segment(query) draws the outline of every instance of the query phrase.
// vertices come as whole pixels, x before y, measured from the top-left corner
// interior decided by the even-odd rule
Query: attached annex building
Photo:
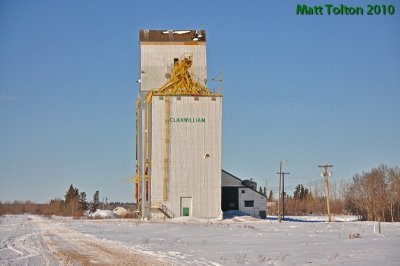
[[[259,217],[265,220],[267,212],[267,197],[263,194],[257,191],[257,184],[253,181],[247,180],[243,180],[224,170],[222,170],[221,175],[222,183],[221,181],[222,189],[222,211],[234,210],[238,210],[248,214],[249,215],[255,217]]]

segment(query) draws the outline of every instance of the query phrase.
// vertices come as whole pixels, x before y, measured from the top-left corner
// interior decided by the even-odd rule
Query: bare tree
[[[394,221],[399,219],[399,211],[395,212],[395,208],[399,209],[400,200],[399,202],[400,185],[398,185],[400,177],[400,172],[398,167],[391,168],[384,165],[374,168],[370,171],[355,175],[353,178],[349,188],[346,192],[346,207],[350,212],[360,214],[364,219],[371,220]]]

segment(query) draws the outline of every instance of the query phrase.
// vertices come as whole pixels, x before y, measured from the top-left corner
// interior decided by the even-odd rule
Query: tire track
[[[42,237],[47,248],[53,252],[59,259],[62,264],[70,265],[74,264],[89,265],[95,264],[110,265],[175,265],[176,262],[163,258],[163,262],[155,257],[133,250],[128,247],[97,238],[91,235],[86,235],[68,228],[58,225],[54,221],[38,219],[35,222],[40,229]]]
[[[24,264],[29,265],[35,264],[46,265],[51,265],[58,264],[54,257],[52,257],[51,253],[46,254],[45,246],[37,229],[38,228],[33,227],[31,223],[29,217],[27,221],[26,217],[20,216],[25,219],[21,221],[18,224],[14,225],[16,234],[10,236],[2,241],[4,248],[9,250],[12,252],[3,253],[4,258],[0,258],[0,264],[15,265],[15,264],[20,265]]]

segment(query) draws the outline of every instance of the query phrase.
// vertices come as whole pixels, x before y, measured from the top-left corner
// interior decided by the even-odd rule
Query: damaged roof
[[[139,38],[140,42],[206,42],[206,34],[205,30],[148,30],[144,29],[139,31]]]

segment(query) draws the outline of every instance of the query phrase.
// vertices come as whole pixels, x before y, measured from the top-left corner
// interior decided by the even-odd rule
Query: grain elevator
[[[202,30],[140,30],[139,35],[140,56],[139,77],[139,91],[136,103],[136,201],[141,217],[150,219],[167,217],[188,216],[207,218],[214,218],[221,217],[221,149],[222,127],[222,95],[221,90],[211,90],[207,88],[206,39],[206,32]]]

